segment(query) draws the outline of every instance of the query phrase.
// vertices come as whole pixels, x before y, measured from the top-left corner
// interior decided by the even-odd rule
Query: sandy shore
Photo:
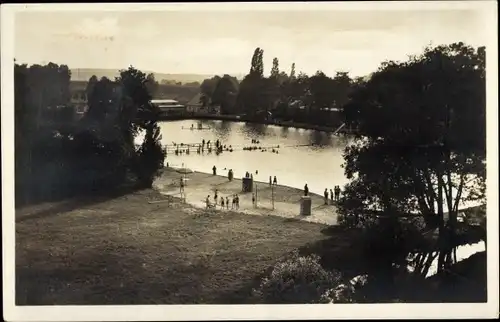
[[[197,172],[193,172],[188,169],[166,168],[161,176],[155,181],[154,188],[158,190],[163,194],[181,198],[180,191],[180,177],[185,175],[186,181],[184,192],[185,198],[185,202],[197,208],[206,208],[205,198],[210,195],[213,202],[214,192],[217,188],[219,197],[229,197],[231,203],[231,195],[238,194],[240,198],[240,206],[238,212],[248,214],[265,216],[269,215],[329,225],[337,225],[337,208],[333,205],[325,205],[323,197],[316,194],[310,194],[312,201],[312,210],[310,216],[300,216],[300,199],[303,194],[302,190],[285,186],[277,185],[271,188],[268,183],[260,182],[253,182],[257,187],[257,206],[252,205],[252,193],[242,193],[242,179],[234,179],[230,182],[227,177],[223,176]],[[219,203],[217,209],[221,211],[228,211],[226,207],[223,210]],[[274,209],[273,211],[272,198],[274,193]]]

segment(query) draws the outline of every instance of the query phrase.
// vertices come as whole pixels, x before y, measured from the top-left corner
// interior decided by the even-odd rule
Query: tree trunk
[[[442,272],[444,268],[445,256],[446,255],[444,251],[445,235],[444,217],[443,208],[443,181],[441,172],[439,170],[438,175],[438,194],[437,198],[438,206],[439,233],[438,240],[438,248],[439,252],[438,265],[438,272]]]
[[[432,265],[432,263],[435,259],[438,254],[440,254],[439,252],[435,254],[432,251],[429,255],[421,272],[421,275],[425,278],[427,275],[431,265]]]

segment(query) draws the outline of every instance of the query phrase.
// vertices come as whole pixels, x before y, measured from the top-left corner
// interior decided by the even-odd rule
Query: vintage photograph
[[[2,183],[15,197],[12,219],[14,230],[13,299],[15,306],[226,304],[304,304],[483,303],[498,300],[498,286],[489,292],[490,279],[499,277],[487,275],[487,174],[490,166],[487,156],[487,119],[487,58],[493,25],[486,25],[484,1],[463,2],[464,6],[415,6],[347,7],[314,8],[314,4],[263,4],[243,10],[217,4],[163,4],[139,10],[133,5],[79,8],[44,5],[19,7],[12,13],[12,50],[8,72],[13,75],[12,105],[1,108],[12,108],[13,121],[12,140],[12,183]],[[492,251],[498,255],[498,238]]]

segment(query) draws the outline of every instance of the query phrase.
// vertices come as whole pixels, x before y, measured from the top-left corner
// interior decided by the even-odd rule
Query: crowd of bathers
[[[213,200],[210,195],[207,195],[206,199],[205,200],[206,204],[206,208],[217,208],[217,206],[220,206],[220,209],[225,209],[229,210],[230,202],[231,201],[231,207],[232,210],[238,210],[239,208],[239,198],[238,194],[234,194],[231,196],[231,200],[230,199],[229,195],[225,197],[223,196],[219,197],[218,192],[216,189],[214,193]]]

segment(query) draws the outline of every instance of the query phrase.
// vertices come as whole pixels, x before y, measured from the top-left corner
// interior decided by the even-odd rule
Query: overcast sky
[[[428,43],[439,44],[461,41],[474,46],[480,46],[486,42],[484,33],[485,23],[481,12],[472,10],[396,11],[349,11],[345,10],[297,11],[286,11],[285,5],[282,11],[207,11],[91,12],[20,12],[15,15],[15,57],[19,63],[45,63],[50,61],[60,64],[67,64],[71,68],[107,68],[120,69],[132,65],[140,69],[166,73],[229,74],[247,74],[251,59],[255,47],[264,48],[264,68],[266,75],[270,70],[273,57],[279,57],[280,69],[289,72],[291,63],[296,62],[296,70],[311,74],[320,69],[330,76],[337,71],[348,71],[353,76],[363,76],[373,72],[383,60],[403,60],[410,54],[419,54]]]

